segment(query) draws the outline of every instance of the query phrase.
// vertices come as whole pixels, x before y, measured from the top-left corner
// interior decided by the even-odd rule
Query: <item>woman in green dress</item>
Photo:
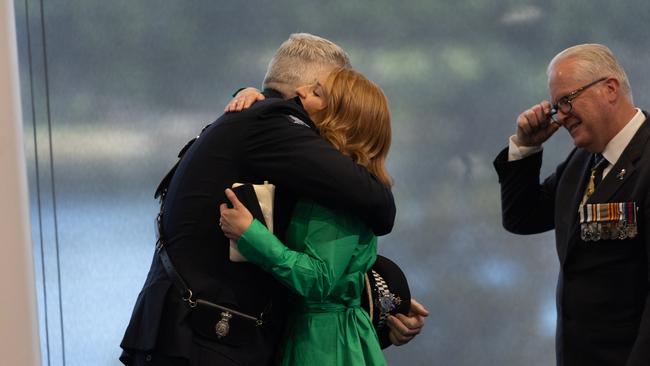
[[[286,236],[286,244],[282,243],[251,215],[230,189],[225,192],[234,208],[221,207],[221,226],[226,236],[237,241],[239,252],[250,261],[267,271],[291,290],[293,296],[284,344],[280,352],[280,364],[285,365],[386,365],[378,339],[368,314],[360,305],[365,282],[365,274],[376,260],[377,238],[359,218],[344,211],[325,207],[310,200],[302,199],[296,204]],[[347,69],[337,69],[313,85],[298,88],[297,92],[302,104],[322,136],[357,163],[367,167],[383,184],[390,185],[391,180],[384,166],[391,140],[390,117],[386,97],[378,86],[357,72]]]

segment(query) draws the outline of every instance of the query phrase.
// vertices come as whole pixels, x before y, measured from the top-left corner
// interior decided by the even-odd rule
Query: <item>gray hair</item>
[[[347,54],[341,47],[326,39],[307,33],[293,33],[279,48],[270,62],[263,83],[264,88],[272,88],[277,90],[287,97],[295,94],[295,90],[300,86],[314,83],[321,74],[338,67],[352,68]]]
[[[547,75],[550,76],[552,70],[558,62],[570,59],[575,60],[577,67],[574,75],[579,81],[589,82],[601,77],[615,77],[619,81],[622,90],[625,95],[632,99],[632,93],[628,78],[624,70],[617,60],[612,51],[606,46],[599,44],[581,44],[566,49],[555,56],[550,62],[547,69]]]

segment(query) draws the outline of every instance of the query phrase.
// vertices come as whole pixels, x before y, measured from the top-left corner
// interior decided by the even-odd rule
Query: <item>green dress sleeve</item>
[[[330,237],[337,239],[324,240],[321,232],[319,236],[320,240],[312,240],[308,234],[304,243],[304,252],[292,250],[286,246],[263,225],[255,219],[238,241],[238,249],[248,260],[270,273],[285,286],[302,296],[311,300],[322,301],[329,295],[340,277],[344,275],[349,262],[357,247],[359,236],[350,235],[338,237],[334,231]],[[335,224],[331,230],[336,230]],[[372,240],[377,240],[374,236]]]

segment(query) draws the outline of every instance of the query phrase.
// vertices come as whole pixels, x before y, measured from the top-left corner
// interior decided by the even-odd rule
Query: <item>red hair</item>
[[[326,101],[326,108],[318,114],[316,124],[322,136],[329,141],[344,154],[351,157],[356,163],[365,167],[387,186],[392,185],[392,180],[385,167],[385,163],[391,142],[390,114],[387,99],[380,87],[358,72],[344,68],[337,68],[329,76],[326,83],[323,87],[323,96]]]

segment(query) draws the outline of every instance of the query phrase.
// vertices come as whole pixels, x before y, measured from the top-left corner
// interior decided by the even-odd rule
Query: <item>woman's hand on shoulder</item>
[[[258,101],[264,100],[265,96],[257,89],[253,87],[248,87],[239,91],[234,97],[226,106],[223,112],[238,112],[251,107],[251,105]]]

